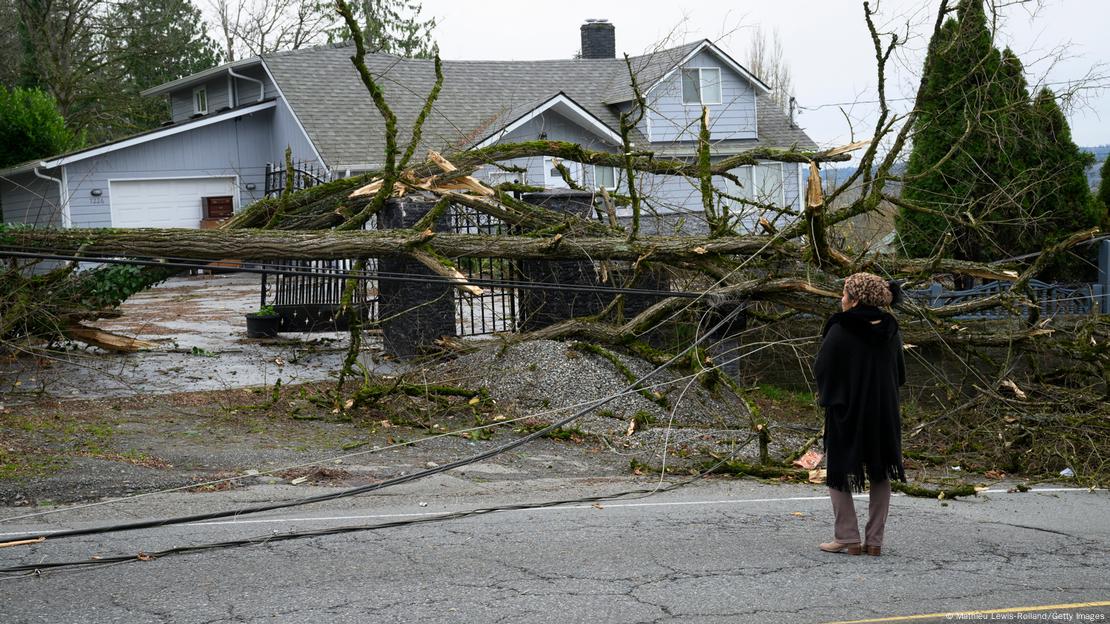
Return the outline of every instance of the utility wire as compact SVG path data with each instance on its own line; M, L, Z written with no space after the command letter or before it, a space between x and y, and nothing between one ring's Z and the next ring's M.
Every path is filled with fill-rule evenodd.
M221 518L251 514L350 497L414 481L484 460L517 448L568 424L589 412L613 401L618 395L612 394L538 430L515 440L486 451L449 463L376 483L327 494L269 504L250 506L238 509L127 523L66 530L50 534L34 533L14 538L8 541L40 540L55 540L70 537L101 534L197 522ZM708 331L667 361L643 375L624 388L622 392L633 390L655 375L683 357L691 350L715 335L730 323L743 310L743 306L737 306Z
M349 278L365 281L395 281L439 284L455 286L463 283L441 276L397 272L367 271L359 272L336 269L285 269L271 268L255 263L243 263L230 267L225 259L168 261L156 259L124 258L116 257L59 254L19 251L9 247L0 247L0 257L99 263L186 269L223 270L270 275ZM700 292L634 288L608 287L574 284L559 284L514 280L500 280L480 278L466 278L466 284L496 288L508 288L613 294L650 295L696 299L705 295ZM211 263L221 263L217 267Z
M731 455L689 479L666 486L624 491L620 493L543 502L496 506L448 513L420 518L413 518L370 525L357 525L293 532L227 541L176 547L159 551L141 552L136 555L124 555L77 560L18 565L0 568L0 574L10 574L9 578L30 574L37 574L44 570L75 567L88 567L148 560L170 556L299 539L377 530L444 521L499 512L546 508L636 497L645 497L678 489L703 478L728 461Z

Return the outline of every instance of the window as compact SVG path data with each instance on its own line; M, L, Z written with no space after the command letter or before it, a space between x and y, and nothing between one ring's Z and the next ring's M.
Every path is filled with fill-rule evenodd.
M616 190L616 172L614 167L608 166L594 165L594 178L596 187L600 188L604 188L608 190Z
M722 103L721 72L720 68L691 68L682 70L682 96L684 104L693 104L697 105Z
M494 187L504 183L523 183L523 174L515 172L498 170L489 172L488 177L489 184Z
M579 185L583 184L582 165L579 163L548 156L544 158L544 186L548 188L559 188L566 189L570 188L556 165L561 164L569 171L569 176L574 183Z
M780 206L784 205L784 188L783 171L781 163L769 163L756 165L753 170L753 189L756 201Z
M208 114L206 87L198 87L193 90L193 114Z
M784 188L783 169L781 163L765 163L754 166L742 166L729 171L739 179L741 186L737 187L735 183L727 179L724 184L725 193L762 204L784 205Z

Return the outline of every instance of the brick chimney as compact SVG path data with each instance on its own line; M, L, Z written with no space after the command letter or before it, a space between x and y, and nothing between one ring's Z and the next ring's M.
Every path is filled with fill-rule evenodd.
M615 27L605 19L588 19L581 27L581 58L588 59L616 58L615 44Z

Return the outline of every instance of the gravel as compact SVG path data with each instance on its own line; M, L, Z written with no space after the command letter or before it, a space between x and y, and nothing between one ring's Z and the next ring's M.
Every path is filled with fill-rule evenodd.
M573 349L573 343L541 340L516 343L500 349L487 349L467 355L450 364L451 368L470 376L469 385L486 387L492 398L515 416L531 414L545 421L559 420L585 404L623 392L631 382L617 366L602 356ZM645 413L656 428L673 420L672 426L699 430L697 436L726 430L729 438L750 431L750 414L745 403L725 387L711 393L700 383L667 368L655 374L644 388L649 393L659 393L667 407L636 392L621 395L606 404L587 413L573 424L587 433L610 436L625 435L631 420L639 413L641 421ZM615 352L622 364L638 379L656 367L639 358Z

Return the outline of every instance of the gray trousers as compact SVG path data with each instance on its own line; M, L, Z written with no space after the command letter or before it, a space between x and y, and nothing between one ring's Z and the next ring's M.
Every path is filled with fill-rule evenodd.
M890 480L870 484L868 519L865 530L865 544L871 546L882 546L891 493ZM844 544L860 544L860 536L856 514L851 493L829 488L835 521L834 536L835 541Z

